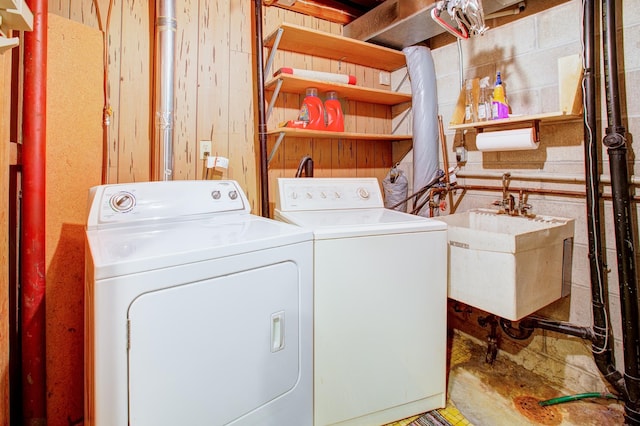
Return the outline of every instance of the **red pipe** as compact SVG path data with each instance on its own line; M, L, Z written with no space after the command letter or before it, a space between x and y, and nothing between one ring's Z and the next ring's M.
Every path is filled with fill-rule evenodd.
M33 31L24 33L23 139L22 187L23 195L21 237L22 338L22 371L23 425L46 425L45 314L46 265L45 256L45 171L46 149L46 97L47 21L48 5L47 0L28 0L27 4L33 13L34 19Z

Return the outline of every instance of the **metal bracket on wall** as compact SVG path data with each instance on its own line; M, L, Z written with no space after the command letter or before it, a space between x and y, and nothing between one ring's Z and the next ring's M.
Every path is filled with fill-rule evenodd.
M284 132L280 132L279 134L278 132L278 137L274 146L271 152L268 157L267 164L269 164L274 156L281 143L284 138L285 134Z

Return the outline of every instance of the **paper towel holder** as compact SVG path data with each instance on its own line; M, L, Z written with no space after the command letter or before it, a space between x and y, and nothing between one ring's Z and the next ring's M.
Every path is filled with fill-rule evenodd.
M531 120L531 125L534 142L539 143L540 141L540 130L539 126L540 120ZM483 133L484 131L484 127L480 126L478 126L476 130L477 133Z

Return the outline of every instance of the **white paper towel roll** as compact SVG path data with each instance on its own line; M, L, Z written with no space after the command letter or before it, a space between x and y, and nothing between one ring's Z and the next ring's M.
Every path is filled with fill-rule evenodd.
M540 143L536 141L536 133L535 128L526 128L524 129L507 130L478 133L476 137L476 146L479 151L499 151L528 150L537 149Z

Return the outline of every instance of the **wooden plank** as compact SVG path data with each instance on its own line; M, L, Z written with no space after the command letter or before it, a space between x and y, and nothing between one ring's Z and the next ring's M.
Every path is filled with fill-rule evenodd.
M102 147L102 78L103 74L102 35L98 30L49 13L47 87L46 212L46 275L47 287L46 302L47 336L47 419L78 419L83 418L83 326L84 262L85 254L84 229L88 191L90 187L101 183Z
M4 53L0 53L0 178L0 196L5 201L0 204L0 226L4 230L9 230L9 191L10 145L11 75L11 60L12 54L10 50ZM6 425L10 424L9 413L10 404L9 399L9 338L10 334L9 325L9 241L8 232L0 232L0 322L1 326L0 333L0 370L4 372L0 378L0 424Z
M279 49L305 52L310 55L339 60L356 64L368 66L375 64L386 71L392 71L405 66L405 58L403 52L365 42L287 23L283 23L281 27L285 30L280 42ZM271 48L275 39L275 32L266 37L264 45Z
M389 90L377 89L369 88L365 86L336 83L304 78L295 75L287 74L280 74L278 77L270 80L265 84L265 89L270 91L274 90L278 80L282 81L281 91L304 94L307 87L317 87L320 93L332 90L337 91L340 98L346 98L357 101L375 103L386 105L394 105L406 102L411 102L412 98L410 94L393 92Z
M120 110L121 98L120 77L120 73L122 62L122 47L121 42L123 3L119 1L114 1L109 27L107 30L107 50L108 78L107 94L108 106L112 113L110 119L110 125L106 130L105 136L108 146L106 152L107 156L105 163L107 168L106 175L106 183L118 183L119 148ZM106 26L106 14L108 14L108 5L110 0L101 0L101 13Z
M284 133L285 137L294 138L314 138L337 139L350 139L371 140L396 141L413 139L411 135L378 134L359 132L347 132L341 133L328 131L310 130L283 127L267 131L268 135L276 135L280 133Z
M119 88L121 96L119 103L120 108L117 112L119 120L117 144L118 148L117 181L121 183L146 181L150 179L151 126L155 126L155 120L149 116L155 116L151 102L150 89L151 85L152 55L151 32L149 14L149 7L147 3L133 0L124 0L123 7L126 12L122 14L121 41L121 58L120 83Z
M568 122L582 119L582 114L570 114L560 111L554 112L528 115L514 116L510 116L509 118L492 120L482 122L455 124L450 124L448 128L452 130L463 129L490 128L494 130L498 128L505 128L511 125L518 127L522 127L522 124L526 124L529 122L539 121L543 123Z
M173 179L177 180L196 179L198 157L197 122L197 85L193 83L197 81L198 47L198 11L199 5L198 0L184 0L176 10L177 27L175 57L176 55L175 80L174 123L173 141L174 165Z
M303 2L295 2L290 6L275 4L274 6L315 17L320 19L342 24L346 24L350 22L358 16L355 13L355 9L352 9L342 3L338 5L337 3L332 7L324 3L326 2L321 3L311 0L307 0ZM266 1L265 4L269 4Z
M580 114L582 111L582 88L581 86L583 74L583 64L580 55L577 54L564 57L558 59L559 91L559 95L560 111L570 114Z
M242 101L238 99L231 102L229 88L232 65L229 57L231 0L218 0L214 1L200 0L199 34L198 52L197 101L197 140L211 140L213 153L222 156L228 156L229 142L229 111L231 105L241 105ZM198 177L203 176L203 162L198 159L197 164Z

